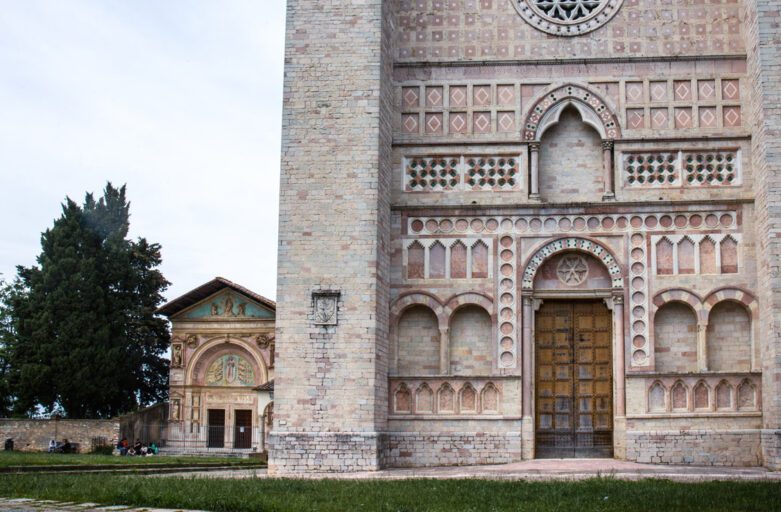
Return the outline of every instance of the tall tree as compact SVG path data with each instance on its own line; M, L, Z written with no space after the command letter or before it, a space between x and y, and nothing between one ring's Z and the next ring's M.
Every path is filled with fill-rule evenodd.
M15 414L60 410L70 417L109 417L164 398L167 392L167 361L162 357L170 343L167 322L153 313L163 301L162 293L169 284L158 269L161 262L160 246L141 238L135 241L128 239L129 209L124 186L116 189L109 182L98 200L88 193L81 207L67 197L61 215L41 237L42 250L34 267L20 267L8 302L15 332L7 348Z
M10 369L7 352L8 344L13 335L11 314L7 304L11 291L10 285L6 284L4 280L0 277L0 417L7 417L11 414L13 396L12 395L9 380L9 369Z

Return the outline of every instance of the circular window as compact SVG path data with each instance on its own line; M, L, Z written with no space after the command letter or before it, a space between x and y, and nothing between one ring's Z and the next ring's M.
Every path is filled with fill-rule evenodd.
M514 5L522 17L534 27L551 34L566 36L573 36L583 34L597 29L612 18L622 5L623 0L513 0Z

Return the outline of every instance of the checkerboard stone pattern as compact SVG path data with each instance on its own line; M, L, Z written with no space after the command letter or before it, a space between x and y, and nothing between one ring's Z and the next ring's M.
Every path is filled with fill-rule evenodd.
M589 3L594 24L569 30L535 0L364 0L352 2L288 0L280 202L276 382L269 473L278 474L512 462L535 457L534 314L544 300L599 297L613 310L613 454L618 459L663 463L781 467L781 46L781 17L776 0L713 0L694 2L659 0L602 0ZM600 290L543 276L535 282L533 268L548 268L544 247L566 246L563 255L597 246L614 285ZM313 297L322 290L339 292L335 325L316 323ZM591 23L583 13L577 23Z

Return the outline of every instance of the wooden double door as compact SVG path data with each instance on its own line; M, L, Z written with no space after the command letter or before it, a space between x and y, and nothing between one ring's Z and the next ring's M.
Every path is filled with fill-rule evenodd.
M546 300L537 313L535 323L535 411L536 425L535 440L536 458L599 457L613 457L612 315L602 301L552 301Z

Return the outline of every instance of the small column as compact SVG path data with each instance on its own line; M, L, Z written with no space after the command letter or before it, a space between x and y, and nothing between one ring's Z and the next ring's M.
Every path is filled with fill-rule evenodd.
M449 328L440 328L440 374L447 375L450 373L450 357L449 334Z
M529 198L535 200L540 200L539 189L539 155L540 143L537 141L529 143L530 155L530 194Z
M260 417L260 429L259 452L262 453L266 451L265 440L265 428L266 418L264 413Z
M533 399L532 395L533 379L532 356L532 336L533 300L531 295L523 296L522 303L523 303L522 322L522 430L521 434L522 438L522 459L527 460L534 458L534 428L532 412Z
M615 184L613 168L613 150L614 144L613 140L602 140L603 156L603 173L605 188L605 192L603 196L603 200L615 200Z
M626 459L626 395L625 372L626 343L624 329L624 301L623 294L613 295L613 310L615 331L614 335L615 359L616 391L614 418L614 457L621 460Z
M697 363L698 371L702 372L708 370L707 338L707 322L702 321L697 323Z
M615 333L614 338L616 370L616 406L615 417L625 417L625 357L626 349L625 344L624 321L624 300L623 295L617 295L613 297L613 311L615 322Z

